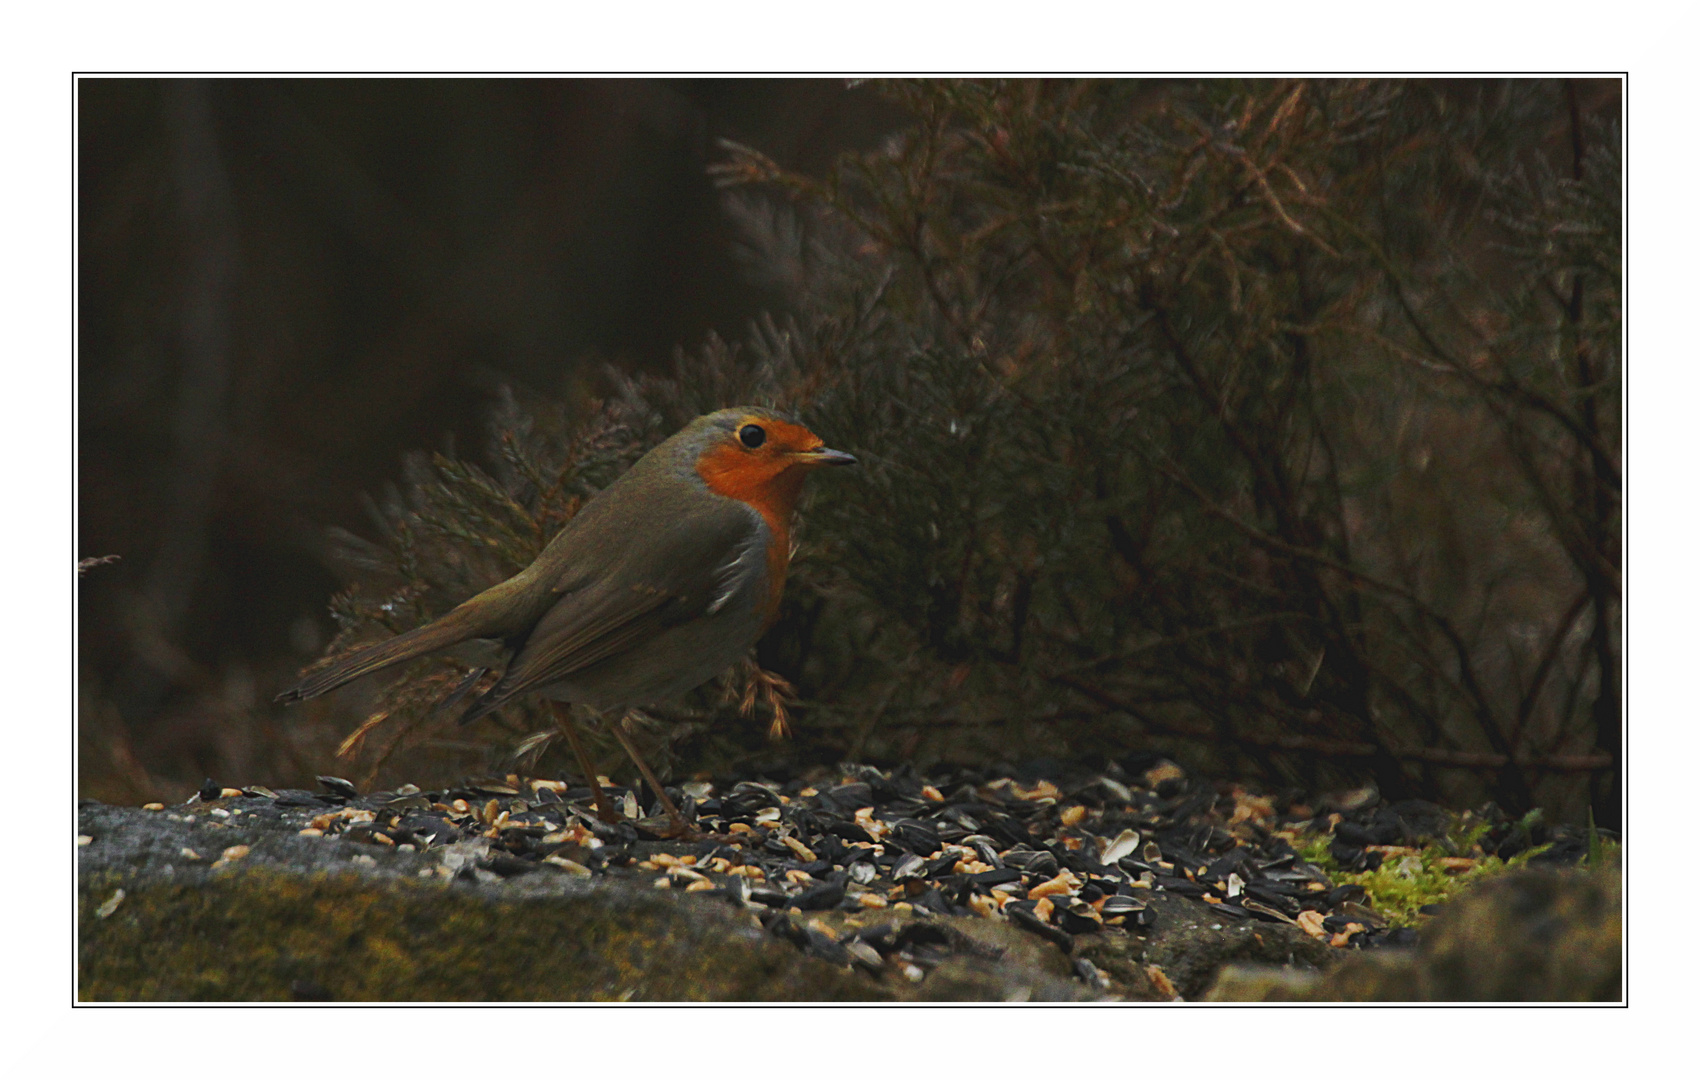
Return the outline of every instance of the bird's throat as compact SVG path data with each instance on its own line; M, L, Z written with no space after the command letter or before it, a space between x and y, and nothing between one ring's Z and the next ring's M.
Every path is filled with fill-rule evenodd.
M776 615L787 571L791 546L790 529L793 513L808 469L783 460L753 459L732 447L707 451L698 461L696 469L712 492L743 502L757 511L770 529L772 540L767 552L770 591L767 616L769 621Z

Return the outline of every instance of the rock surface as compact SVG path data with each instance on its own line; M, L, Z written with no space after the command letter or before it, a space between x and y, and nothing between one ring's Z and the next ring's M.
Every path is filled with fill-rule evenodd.
M1488 881L1446 907L1424 931L1418 949L1359 953L1324 974L1286 968L1235 966L1222 970L1207 998L1216 1001L1617 1001L1622 999L1622 879L1614 872L1521 870Z
M810 954L764 929L751 911L700 895L648 887L646 879L588 878L565 872L466 881L437 871L473 857L471 851L379 852L370 847L296 835L271 823L232 824L203 817L87 804L79 813L79 832L91 838L79 851L79 999L84 1000L672 1000L1077 1000L1093 996L1054 947L1011 928L973 919L929 918L926 944L947 953L920 983L900 971L867 972ZM903 934L906 919L886 917Z
M1547 871L1507 876L1450 905L1423 930L1421 951L1403 946L1354 897L1239 814L1264 804L1161 776L1146 792L1092 778L1065 791L1039 781L1031 790L955 784L948 795L908 777L909 795L866 768L871 780L826 790L746 784L701 805L723 829L745 828L755 846L655 841L636 819L606 827L544 787L521 800L517 781L482 781L463 792L358 794L347 782L325 777L326 793L207 788L183 806L137 810L86 803L79 810L79 996L84 1000L888 1000L895 1001L1254 1000L1612 1000L1620 991L1620 886L1604 875ZM1114 797L1089 808L1094 784Z

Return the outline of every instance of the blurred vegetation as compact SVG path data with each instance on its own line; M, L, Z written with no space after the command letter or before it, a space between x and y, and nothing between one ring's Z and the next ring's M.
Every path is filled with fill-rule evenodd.
M662 376L611 375L602 401L503 400L484 458L419 457L379 507L374 541L344 540L357 583L337 601L341 648L416 624L523 566L576 507L635 457L696 414L743 401L784 407L865 464L813 484L781 620L757 648L761 667L789 679L799 696L795 742L767 742L764 717L740 715L741 672L657 717L674 772L867 761L1010 760L1161 750L1195 770L1315 790L1370 778L1388 798L1437 798L1619 823L1621 186L1618 84L1553 80L879 83L913 123L876 152L845 156L823 179L784 169L757 150L730 143L718 169L750 272L786 297L791 317L762 319L735 345L713 338ZM385 692L349 753L402 772L462 743L440 701L459 681L451 661L428 660ZM470 734L505 752L548 753L547 722L521 707Z
M78 276L78 557L123 556L80 577L78 611L79 790L109 802L179 801L209 776L286 786L311 785L370 702L372 684L342 692L337 710L309 715L273 707L271 698L334 634L327 601L347 583L328 559L327 524L366 530L361 498L381 490L410 449L479 448L496 389L503 385L577 401L611 364L631 373L666 369L677 343L736 333L762 311L785 312L785 298L741 270L731 246L735 231L706 168L721 157L720 135L759 145L790 167L822 173L844 149L873 147L906 120L897 107L831 79L93 78L77 80Z

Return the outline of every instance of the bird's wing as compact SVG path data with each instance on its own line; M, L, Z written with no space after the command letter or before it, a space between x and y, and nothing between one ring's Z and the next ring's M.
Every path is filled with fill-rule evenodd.
M692 515L628 547L628 556L614 561L605 574L568 591L539 619L502 678L461 719L466 724L514 698L564 679L679 622L712 613L741 582L743 575L763 565L761 559L748 557L759 536L759 518L736 503Z

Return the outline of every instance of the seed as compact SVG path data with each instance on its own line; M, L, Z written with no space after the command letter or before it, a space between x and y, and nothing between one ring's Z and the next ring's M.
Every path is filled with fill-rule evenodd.
M812 850L794 837L786 836L783 841L802 861L812 863L817 861L817 857Z
M844 943L844 947L854 960L864 966L871 969L877 969L883 966L884 960L874 948L863 941L855 940Z
M97 918L104 919L112 915L122 902L126 894L124 889L118 887L111 896L96 909L95 914Z
M976 893L969 895L968 906L979 915L983 917L991 917L998 909L997 903L988 896Z
M1180 996L1172 982L1159 966L1153 964L1146 967L1146 973L1154 988L1158 993L1171 1000L1180 1000Z
M885 908L888 904L887 898L876 892L864 892L856 898L863 908L878 909Z
M672 887L670 878L666 876L662 876L655 879L652 883L652 887L656 889L669 889Z
M242 797L244 793L241 789L231 788L225 787L220 790L219 798L237 798Z
M81 847L88 846L93 840L92 836L84 834L79 834L76 839L76 846Z
M1076 925L1064 923L1064 927L1075 933L1087 932L1093 929L1092 924L1102 925L1103 919L1097 910L1083 900L1071 899L1063 907L1060 913L1066 913Z
M1310 936L1320 939L1328 936L1323 927L1324 915L1315 911L1307 910L1300 912L1297 918L1298 925Z
M1042 921L1048 922L1054 909L1054 907L1048 896L1040 898L1035 906L1033 914Z
M1100 777L1097 782L1102 787L1111 794L1118 803L1125 806L1131 804L1133 800L1133 795L1127 787L1114 779L1107 777Z
M323 828L313 827L300 829L297 835L305 837L321 837L325 835Z
M925 863L919 856L912 853L908 853L901 857L891 872L891 879L895 882L899 882L924 877L925 873Z
M200 860L201 856L194 849L187 847L183 847L180 851L181 856L189 860L196 861Z
M1099 862L1112 866L1120 860L1133 854L1137 851L1140 841L1140 834L1132 829L1124 829L1117 837L1107 843L1100 855Z
M142 809L148 811L164 811L165 805L159 802L151 802L142 806Z
M1064 809L1060 815L1061 823L1066 827L1075 827L1086 817L1086 808L1082 805L1073 805Z
M1328 944L1334 947L1343 947L1348 946L1353 935L1365 931L1363 925L1358 923L1348 923L1340 932L1333 935Z
M944 795L935 787L931 785L925 785L922 789L922 797L929 801L936 802L944 802Z
M1176 780L1184 778L1184 771L1172 761L1164 760L1146 771L1142 778L1144 785L1148 788L1154 789L1167 780Z
M1068 894L1074 891L1078 886L1079 882L1070 871L1062 870L1055 877L1036 886L1029 890L1029 898L1042 898L1057 894Z
M555 866L575 876L587 877L592 875L592 871L584 865L562 857L558 855L550 855L542 861Z
M1104 916L1122 916L1144 910L1146 906L1144 902L1132 897L1117 895L1111 895L1101 899L1093 906Z

